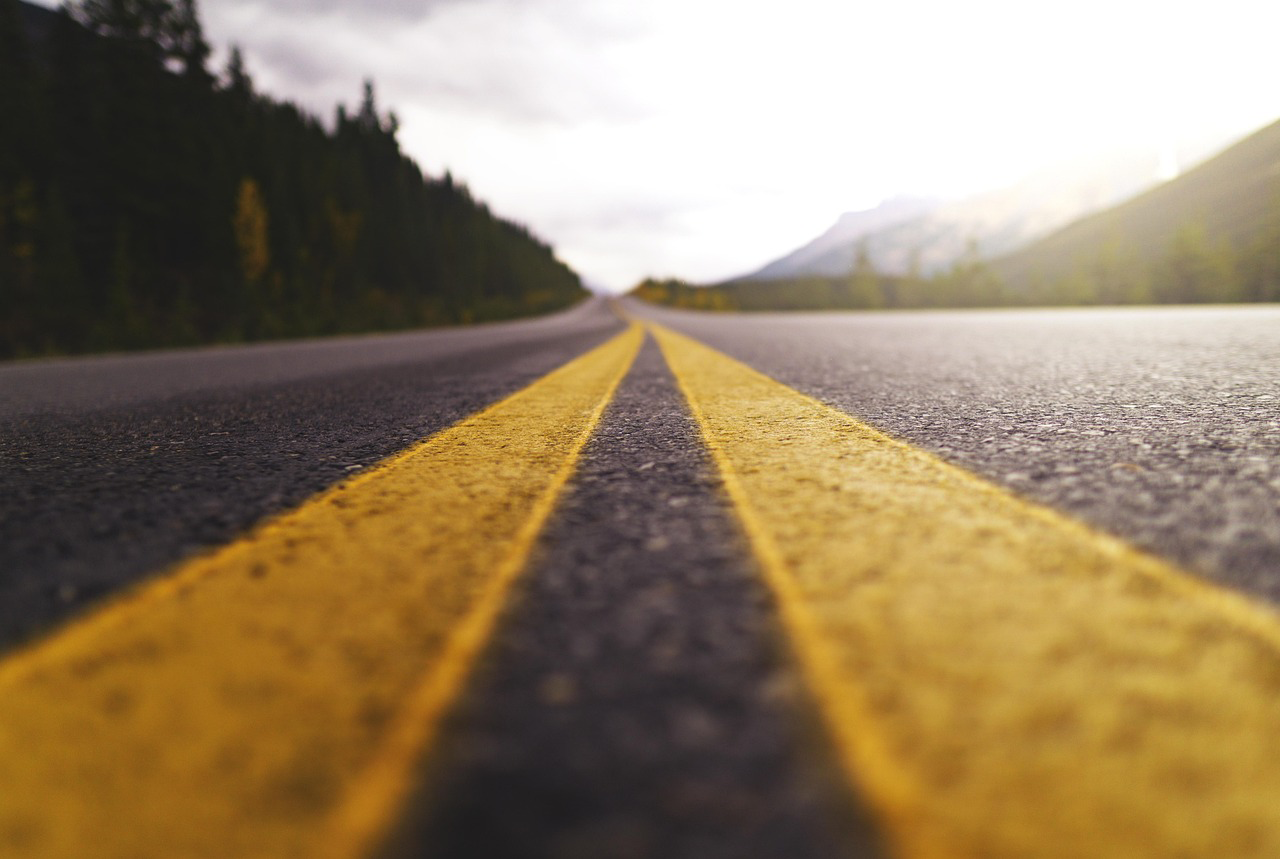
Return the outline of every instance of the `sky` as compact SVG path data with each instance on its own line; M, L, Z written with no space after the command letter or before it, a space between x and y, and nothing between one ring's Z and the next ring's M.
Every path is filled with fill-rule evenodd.
M647 275L711 281L745 273L822 233L841 212L867 208L898 194L954 198L1003 185L1056 163L1121 146L1150 146L1153 176L1171 173L1170 154L1185 141L1237 137L1280 118L1274 35L1280 25L1280 6L1262 2L964 0L785 0L309 0L206 0L199 8L219 66L230 43L240 45L258 89L330 118L337 103L358 104L362 79L373 78L381 107L398 113L402 148L431 174L449 170L499 214L526 224L593 285L623 291Z

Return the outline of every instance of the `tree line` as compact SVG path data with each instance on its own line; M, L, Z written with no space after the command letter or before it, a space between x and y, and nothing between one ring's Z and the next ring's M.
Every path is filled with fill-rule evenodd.
M12 0L0 0L0 288L0 357L304 336L476 321L543 312L568 305L584 295L579 277L524 227L495 216L449 175L428 178L399 148L396 117L379 109L371 81L353 112L339 105L331 125L257 91L236 48L222 71L214 73L194 0L80 0L52 13Z
M912 263L906 275L892 275L875 270L865 246L859 246L849 274L843 277L811 276L764 280L737 280L703 287L677 279L647 279L635 287L630 294L653 303L689 309L739 311L914 308L994 306L1003 303L1005 297L1003 283L979 256L972 243L967 253L946 272L927 277L921 274L917 263Z
M1188 221L1176 230L1162 254L1148 260L1140 257L1135 247L1116 234L1103 241L1093 254L1077 257L1066 273L1050 279L1032 269L1024 294L1029 302L1048 304L1171 304L1280 302L1280 203L1278 199L1250 239L1239 245L1224 237L1214 238L1200 221Z
M737 311L852 309L895 309L1271 302L1280 301L1280 204L1280 200L1249 242L1239 249L1227 239L1211 240L1201 222L1191 221L1175 232L1163 254L1150 261L1142 259L1118 236L1103 244L1091 258L1079 259L1067 274L1050 279L1033 272L1027 283L1010 284L998 273L998 267L982 259L974 245L947 270L925 277L914 264L906 274L885 274L874 269L864 246L858 249L851 271L844 277L816 276L769 280L738 280L703 287L676 279L647 279L635 287L631 294L654 303L690 309Z

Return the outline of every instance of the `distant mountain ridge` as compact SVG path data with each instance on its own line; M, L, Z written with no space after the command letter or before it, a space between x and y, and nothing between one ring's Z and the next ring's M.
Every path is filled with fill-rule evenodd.
M897 197L885 201L873 209L845 213L825 232L804 246L770 263L743 278L755 280L779 279L812 274L834 275L846 273L850 270L858 242L866 237L930 213L941 205L941 200L906 197Z
M985 257L1001 256L1074 220L1117 203L1155 184L1161 160L1154 149L1123 149L1101 158L1089 158L1043 170L1005 188L950 202L912 198L894 198L873 209L842 214L834 226L813 241L739 279L764 280L813 276L837 277L849 274L859 245L863 245L877 271L901 276L914 269L925 275L945 270L972 250ZM1192 159L1210 148L1203 145L1187 146L1182 158Z

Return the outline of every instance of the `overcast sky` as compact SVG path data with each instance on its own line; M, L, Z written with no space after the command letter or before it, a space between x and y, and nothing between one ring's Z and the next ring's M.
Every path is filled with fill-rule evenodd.
M431 174L448 168L500 214L525 222L590 282L624 290L649 273L707 280L742 274L816 236L840 214L900 193L950 196L986 189L1071 156L1122 144L1150 146L1155 170L1157 150L1179 141L1246 132L1280 118L1275 35L1280 28L1280 5L1257 0L1204 2L1103 0L1047 3L1030 0L882 0L866 2L710 0L207 0L200 6L208 37L220 48L239 43L259 89L330 118L336 102L356 103L363 77L375 79L380 102L399 113L403 147Z

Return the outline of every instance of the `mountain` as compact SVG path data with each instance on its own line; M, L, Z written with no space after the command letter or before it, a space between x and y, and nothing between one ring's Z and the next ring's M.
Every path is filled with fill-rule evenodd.
M1254 247L1280 228L1280 121L1256 132L1181 175L1116 206L1081 219L1033 243L995 260L991 265L1013 293L1087 274L1121 259L1131 268L1148 270L1169 262L1172 257L1200 251L1233 258L1235 271L1246 278L1253 258L1263 253Z
M937 208L940 201L921 198L899 197L885 201L873 209L843 213L826 232L802 247L742 278L750 280L770 280L817 274L835 276L847 273L851 268L858 243L865 238L906 222L916 220Z
M1100 157L1083 158L1043 170L1007 187L955 201L943 202L907 198L891 200L874 209L844 214L830 230L803 247L742 278L749 281L813 276L836 277L849 274L859 244L864 245L875 269L890 274L907 274L913 267L926 274L945 270L972 250L985 257L1003 255L1082 216L1121 201L1155 183L1160 160L1154 150L1122 149ZM1204 144L1187 145L1179 155L1185 159L1209 150Z

